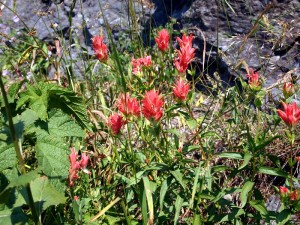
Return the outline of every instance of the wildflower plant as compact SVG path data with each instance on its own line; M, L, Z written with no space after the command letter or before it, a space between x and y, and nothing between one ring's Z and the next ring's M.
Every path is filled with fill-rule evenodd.
M195 89L195 83L200 82L208 67L198 75L191 64L196 58L196 48L192 47L197 35L183 31L181 37L176 37L172 24L167 28L159 28L153 32L153 47L141 47L143 43L132 43L125 52L119 53L108 29L107 37L95 35L91 40L94 55L86 61L83 72L84 80L73 77L67 53L62 51L45 66L56 68L57 80L43 79L37 69L33 78L24 77L10 81L1 74L0 84L1 88L0 158L2 163L0 167L0 218L4 218L5 224L14 224L16 218L25 223L38 224L219 224L271 223L284 224L300 210L299 191L294 184L297 179L294 175L295 165L300 162L293 152L299 139L297 135L300 110L296 103L282 103L283 109L275 109L275 103L268 112L264 111L266 92L262 75L252 69L246 74L248 81L240 80L242 88L238 84L223 90L217 79L211 81L214 90L205 94ZM281 158L272 149L285 133L290 141L289 172L281 163ZM266 206L268 196L268 192L280 196L281 209L270 211ZM18 62L24 72L37 64L29 57ZM287 84L283 87L285 98L297 94L293 85ZM13 69L12 61L1 56L5 65L1 65L2 69ZM33 47L44 51L44 43L30 39ZM282 184L270 184L274 177L281 178ZM186 79L187 73L195 75L193 82ZM176 43L179 49L173 49ZM138 37L132 41L139 42ZM40 58L47 57L41 53ZM26 48L20 48L23 53ZM135 32L134 37L140 36ZM14 57L7 55L10 60Z

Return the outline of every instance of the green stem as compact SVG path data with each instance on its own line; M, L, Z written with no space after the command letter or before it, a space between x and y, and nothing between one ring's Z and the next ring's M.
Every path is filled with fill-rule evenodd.
M6 112L9 124L10 131L14 145L15 151L17 156L21 174L25 174L26 172L25 162L24 161L21 150L15 130L14 126L11 112L7 96L2 79L2 71L0 71L0 87L5 105ZM26 184L25 188L26 188L27 193L29 201L29 205L31 209L32 214L34 221L35 224L41 224L39 220L39 217L35 208L33 196L31 191L30 184Z
M121 206L123 210L127 225L131 225L131 221L127 211L127 208L125 204L124 200L121 201Z

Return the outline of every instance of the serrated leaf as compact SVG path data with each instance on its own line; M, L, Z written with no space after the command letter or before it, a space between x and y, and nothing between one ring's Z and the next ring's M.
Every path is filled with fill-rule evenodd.
M70 116L65 114L60 110L53 110L49 112L49 121L46 126L47 132L50 135L58 137L84 137L85 133L79 125L75 123L75 122Z
M11 180L10 179L10 183L7 188L11 188L16 187L23 186L29 183L38 177L39 177L39 172L40 174L41 170L42 169L38 168L25 174L19 176Z
M43 86L40 90L40 86L36 85L38 86L33 87L29 85L27 86L28 90L20 94L20 98L17 103L17 109L28 103L30 108L37 113L38 116L43 120L47 120L48 116L47 112L48 104L48 99L49 97L46 86Z
M68 175L68 171L70 163L69 162L68 158L70 151L67 145L64 144L63 141L53 136L48 136L37 140L36 147L36 156L38 160L38 165L43 168L43 172L49 177L51 178L66 179Z
M37 113L42 120L46 121L48 117L48 109L58 108L67 114L73 115L79 124L84 127L89 129L90 126L87 117L86 111L86 107L84 103L82 98L76 95L76 93L52 83L47 83L41 82L30 86L28 83L27 90L20 94L20 98L17 103L17 109L28 103L29 107Z
M242 188L241 193L241 208L242 208L246 205L249 193L252 189L254 185L254 183L255 182L247 181Z
M40 214L46 209L50 206L55 205L57 205L65 203L66 198L65 200L64 194L57 191L56 190L49 182L48 178L45 176L36 179L30 183L30 185L34 201L36 205L36 208Z
M10 86L7 92L7 96L9 104L10 103L14 103L16 95L17 95L20 89L25 81L26 80L22 80L20 81L14 81Z

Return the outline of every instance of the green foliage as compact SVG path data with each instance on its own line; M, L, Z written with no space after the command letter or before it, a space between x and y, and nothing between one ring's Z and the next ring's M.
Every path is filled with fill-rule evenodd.
M82 98L78 97L75 93L67 89L61 87L55 84L49 83L40 82L33 85L27 85L27 90L21 93L18 101L17 102L17 109L23 107L27 102L29 107L39 116L39 118L45 121L49 118L48 111L54 108L60 109L67 114L73 116L81 126L85 128L90 128L89 123L86 117L86 108L83 102Z

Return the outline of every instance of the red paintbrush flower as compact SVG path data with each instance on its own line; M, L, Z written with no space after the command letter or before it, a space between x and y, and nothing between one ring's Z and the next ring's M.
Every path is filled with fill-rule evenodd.
M150 67L152 65L152 61L151 56L146 56L146 57L135 59L134 58L131 60L132 66L132 73L136 75L137 75L142 72L142 68L145 67Z
M120 132L121 128L125 123L125 122L120 114L115 113L111 115L108 119L108 126L111 128L112 132L114 135L118 135Z
M163 114L163 110L162 108L164 103L161 96L159 95L158 91L154 90L151 90L146 92L143 100L142 101L143 104L142 111L145 117L149 120L153 119L156 121L157 121L161 118Z
M92 46L95 53L97 59L102 62L106 61L108 59L108 55L107 46L103 43L104 37L102 36L96 36L92 38Z
M168 32L168 30L164 29L162 29L162 30L158 32L158 36L155 39L155 41L159 49L159 50L163 51L163 52L168 50L169 44L170 36Z
M189 91L190 86L189 84L184 82L184 81L181 77L179 78L178 78L175 85L173 89L173 93L176 98L183 101L185 100L187 95Z
M130 98L129 93L125 93L127 94L120 94L117 100L117 106L118 110L124 114L126 116L132 115L137 116L141 115L140 114L140 105L137 99L135 98Z
M177 50L177 58L175 58L174 62L175 68L179 71L177 72L183 73L187 70L189 63L194 59L195 53L195 48L192 47L192 41L194 37L191 35L187 37L184 33L182 39L178 38L177 39L178 44L179 42L180 50Z
M292 127L297 125L300 120L300 109L295 102L292 104L287 104L283 102L282 105L283 103L284 110L277 110L278 115L279 115L284 122L289 126Z

